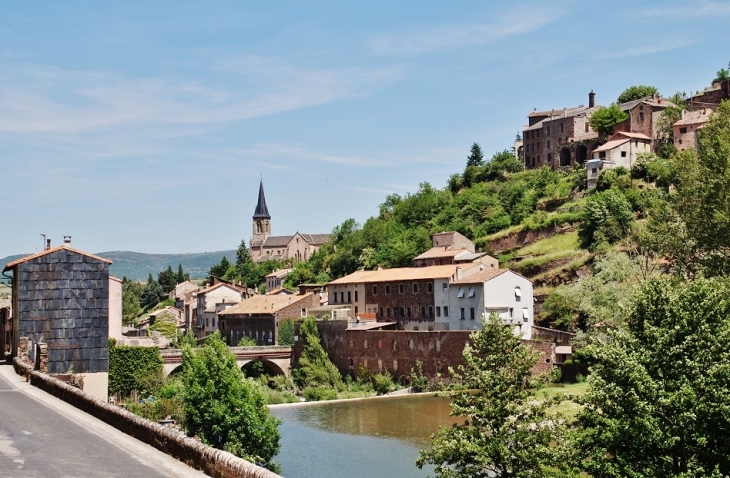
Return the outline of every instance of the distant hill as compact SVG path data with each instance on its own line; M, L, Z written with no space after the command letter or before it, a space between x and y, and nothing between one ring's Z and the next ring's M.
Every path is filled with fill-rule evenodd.
M182 264L184 271L190 274L191 278L202 278L206 276L211 266L220 262L225 255L231 262L235 261L236 250L180 254L149 254L126 251L115 251L95 253L100 256L114 261L110 268L110 274L119 278L125 277L135 280L146 280L151 272L156 279L158 273L170 266L177 272L178 264ZM25 256L25 254L7 256L0 260L1 266Z

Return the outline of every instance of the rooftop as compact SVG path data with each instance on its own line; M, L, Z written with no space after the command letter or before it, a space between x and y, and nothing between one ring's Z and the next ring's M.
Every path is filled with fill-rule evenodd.
M9 263L4 267L3 272L7 271L16 266L43 256L64 250L78 254L111 264L111 260L79 250L72 248L66 244L63 245L44 250Z
M681 126L699 124L703 124L709 120L713 110L709 108L702 109L704 110L689 111L685 112L684 117L678 121L674 123L674 126Z
M231 315L250 314L273 314L284 308L296 303L313 295L311 292L303 295L257 295L243 301L238 304L227 309L219 314L223 316Z
M361 270L331 282L328 285L381 282L399 280L421 280L451 278L461 266L450 264L444 265L421 267L414 267L387 269L368 271Z

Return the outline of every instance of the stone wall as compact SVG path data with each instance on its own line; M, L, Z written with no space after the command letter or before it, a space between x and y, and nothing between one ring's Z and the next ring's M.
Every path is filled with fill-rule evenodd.
M711 107L715 108L724 100L730 99L730 80L725 80L718 83L716 88L709 89L698 94L691 98L687 102L687 109L691 111L700 110L706 107Z
M226 452L205 445L177 431L142 418L128 411L94 398L80 390L64 383L52 377L33 370L30 366L16 358L13 363L17 373L29 377L31 384L91 415L135 438L148 444L188 465L216 478L277 478L280 476Z
M378 330L347 330L347 323L343 321L317 322L323 347L333 362L343 374L351 373L356 374L361 367L375 373L379 371L387 371L397 378L410 375L411 367L415 368L417 360L422 362L423 371L426 375L433 376L438 373L447 373L449 368L463 364L462 351L469 339L470 331L422 331ZM553 344L531 341L524 341L542 354L533 371L537 374L549 371L554 361ZM295 343L293 362L297 362L303 351L301 339ZM298 323L295 335L299 335Z

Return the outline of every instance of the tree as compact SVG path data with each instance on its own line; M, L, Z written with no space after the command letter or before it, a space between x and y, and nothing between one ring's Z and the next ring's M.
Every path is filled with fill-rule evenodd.
M592 129L600 134L600 135L605 136L612 134L616 126L617 125L629 118L629 115L623 111L621 109L617 104L612 104L609 108L601 107L590 116L589 123Z
M692 281L661 278L648 281L642 288L628 315L628 329L611 331L607 339L595 343L596 363L588 380L590 384L579 419L585 429L580 441L586 471L593 477L673 477L728 476L730 472L730 420L725 412L730 406L730 306L727 280L699 279Z
M618 104L624 103L651 96L658 93L657 88L653 86L641 85L636 85L627 88L621 93L617 99Z
M308 317L301 323L300 334L304 349L299 360L299 369L297 375L300 386L324 387L331 388L339 388L342 384L342 378L338 370L329 358L321 343L316 321L313 317Z
M475 142L471 147L470 153L467 159L466 167L473 166L480 166L484 164L484 158L483 153L479 144Z
M516 159L514 154L506 150L494 154L487 164L486 173L488 179L495 179L500 177L505 173L514 173L522 171L524 167L522 163Z
M187 280L183 271L183 268L181 263L179 263L177 275L176 280L176 285L186 281Z
M730 79L730 62L727 69L723 68L722 68L716 72L716 78L711 83L715 83Z
M294 345L294 341L295 331L294 323L292 319L284 319L279 325L277 340L279 345L292 346Z
M142 284L138 282L128 280L124 276L122 283L122 311L123 321L125 324L129 324L133 323L135 318L141 313L141 298L143 290Z
M147 283L142 292L140 300L143 306L148 307L153 306L165 297L165 294L160 284L153 280Z
M209 275L212 276L222 278L227 272L231 266L231 265L227 258L224 256L219 264L212 266L209 271Z
M183 368L185 427L188 436L197 436L207 444L273 470L277 468L272 460L279 450L280 433L277 428L279 422L269 414L263 395L254 382L245 379L237 364L236 359L220 336L218 331L205 341L203 348L193 349L187 346L183 350Z
M169 293L175 288L176 282L176 276L173 271L171 266L169 264L167 269L158 273L158 282L162 289L165 294Z
M593 247L605 242L610 244L626 237L630 230L634 217L631 205L623 194L614 188L591 195L586 202L579 227L578 234L583 247Z
M562 399L537 401L532 389L540 386L542 380L534 378L530 369L538 362L538 354L522 343L521 339L512 333L512 327L504 324L495 313L483 322L483 329L472 333L463 353L464 365L459 366L456 376L472 391L458 393L452 396L452 415L465 417L464 423L441 429L431 437L433 447L429 450L422 450L416 464L420 469L426 464L436 464L436 476L443 477L542 477L575 476L569 469L572 464L566 462L567 455L563 457L566 430L559 419L548 420L547 410Z

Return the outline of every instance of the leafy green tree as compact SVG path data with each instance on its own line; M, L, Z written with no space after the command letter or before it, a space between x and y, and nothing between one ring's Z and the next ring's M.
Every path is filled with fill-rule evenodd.
M711 83L715 83L730 79L730 63L728 68L722 68L716 72L716 78Z
M277 428L279 422L270 415L263 396L258 386L253 382L245 379L237 364L236 359L220 336L218 331L206 340L202 348L194 349L187 347L183 349L183 368L182 377L185 389L184 395L185 427L188 436L197 436L207 444L273 470L278 469L273 459L280 449L280 434Z
M432 449L421 451L416 464L420 469L426 464L436 464L435 472L437 477L543 477L574 476L564 446L567 436L566 429L560 420L548 417L548 409L560 402L561 398L537 400L532 391L545 381L534 377L530 369L538 362L538 355L513 334L511 326L506 326L495 313L483 322L483 329L472 333L470 342L465 347L463 353L464 364L452 373L474 392L460 392L452 396L452 415L465 417L464 423L441 428L432 438Z
M689 237L695 244L695 261L709 274L727 274L730 269L730 101L724 101L698 134L698 151L688 150L680 152L672 162L676 175L676 189L671 197L676 211L685 224Z
M162 289L165 294L167 294L175 288L176 282L176 276L173 271L170 265L167 269L158 273L158 282Z
M278 345L290 346L294 345L295 328L293 319L284 319L279 325L277 340Z
M123 322L126 324L131 324L141 312L141 298L143 290L142 284L138 282L127 280L125 276L122 282L122 310Z
M626 237L629 232L634 221L634 216L631 205L623 194L614 188L609 190L591 195L586 202L578 232L582 247L593 248L603 243L611 244Z
M609 107L601 107L590 116L589 123L591 128L602 136L607 136L613 133L616 126L629 118L629 115L623 111L621 109L617 104L613 104Z
M523 163L517 160L514 154L506 150L494 154L487 164L486 172L487 178L491 180L494 179L501 178L504 173L514 173L522 171L524 168Z
M470 153L468 157L467 156L467 160L466 167L473 166L479 166L483 165L484 161L484 157L483 153L479 144L475 142L471 147Z
M658 93L657 88L653 86L641 85L637 85L626 88L617 98L617 102L620 104L651 96Z
M699 279L691 281L662 278L649 281L642 288L628 316L628 329L609 331L608 338L595 344L597 363L588 379L590 384L579 419L584 429L579 447L585 454L583 462L586 471L593 477L697 477L730 475L730 419L725 412L730 406L730 297L726 280Z
M342 378L339 371L329 358L321 343L316 321L313 317L308 317L301 323L300 332L300 337L302 341L304 349L299 360L299 366L297 376L300 386L334 388L340 388L342 385Z
M228 271L231 267L229 260L224 256L221 260L219 264L212 266L209 271L209 276L219 277L221 278L225 276Z
M197 339L192 329L191 329L182 334L177 334L177 341L172 344L172 348L182 349L185 347L189 347L194 348L198 346Z
M186 281L187 280L184 273L183 268L181 263L179 263L177 275L176 280L176 285Z
M162 300L166 295L158 282L153 280L146 284L142 292L140 300L143 306L148 307L153 306Z

